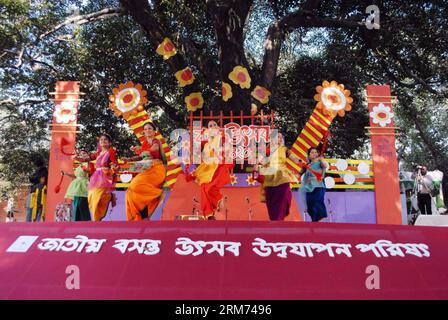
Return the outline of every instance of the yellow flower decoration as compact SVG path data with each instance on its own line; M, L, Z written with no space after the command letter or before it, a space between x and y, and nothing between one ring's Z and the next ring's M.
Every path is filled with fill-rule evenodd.
M325 115L332 115L334 118L337 114L342 117L344 116L346 111L350 111L353 100L350 96L351 92L348 90L346 90L343 84L339 84L335 81L327 82L329 81L324 81L321 86L316 87L317 94L314 96L314 100L318 102L316 107Z
M195 78L190 68L188 67L185 68L176 72L175 75L176 79L178 80L179 84L180 87L184 87L184 86L192 84L194 82Z
M157 48L156 51L159 55L162 55L164 60L166 60L175 55L176 55L177 52L175 47L171 40L168 38L164 38L164 39Z
M234 84L238 85L243 89L249 89L251 85L251 79L248 73L247 69L241 66L238 66L234 67L233 71L229 73L229 78Z
M227 102L233 95L232 90L230 84L226 83L227 82L222 82L222 99Z
M189 111L195 111L202 108L204 101L201 93L199 92L193 92L185 98L185 102Z
M269 101L269 97L271 94L271 92L265 88L257 85L253 91L251 93L252 97L253 97L257 100L263 104L265 104Z

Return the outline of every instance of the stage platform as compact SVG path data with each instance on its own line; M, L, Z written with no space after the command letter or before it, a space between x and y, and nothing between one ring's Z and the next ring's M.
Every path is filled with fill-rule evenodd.
M265 203L260 202L260 184L248 185L245 180L248 174L237 174L238 183L234 185L228 185L221 189L225 200L225 205L222 211L216 213L217 220L260 221L269 221L269 217ZM370 190L364 191L352 191L346 190L345 192L327 191L325 195L325 202L327 209L328 217L323 220L325 222L372 224L377 224L376 210L374 192ZM182 215L192 215L195 204L194 199L196 199L196 208L200 210L201 189L195 182L186 182L184 176L180 175L173 190L164 190L163 198L151 217L151 221L166 220L171 221ZM305 193L293 188L290 212L285 221L311 221L309 215L305 214L306 210ZM126 221L125 206L125 190L115 191L117 198L117 206L111 209L103 220L108 221ZM402 194L402 223L407 225L406 200Z
M447 246L448 232L447 228L361 224L251 221L145 221L141 222L88 222L0 223L0 299L260 299L265 300L294 299L448 299L448 253Z

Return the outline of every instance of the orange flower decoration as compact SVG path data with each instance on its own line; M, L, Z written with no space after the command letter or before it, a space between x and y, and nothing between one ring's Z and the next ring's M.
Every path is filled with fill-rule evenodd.
M251 79L248 73L247 69L241 66L238 66L234 67L233 71L229 73L229 78L234 84L238 85L243 89L249 89L251 85Z
M176 79L178 80L179 84L180 87L184 87L193 83L195 79L195 78L190 68L188 67L176 72L175 75Z
M316 107L325 115L332 115L334 118L337 114L342 117L344 116L346 111L350 111L353 100L350 96L351 92L348 90L346 90L343 84L339 84L335 81L327 82L329 81L324 81L321 86L316 87L317 94L314 96L314 100L318 102Z
M202 108L204 101L201 93L199 92L193 92L185 98L185 102L189 111L195 111Z
M271 94L271 92L265 88L257 85L253 91L251 93L252 97L253 97L257 100L263 104L265 104L269 101L269 97Z
M237 184L237 180L238 180L236 175L235 174L231 174L230 177L230 181L231 185L233 185Z
M134 84L131 80L125 84L120 84L118 88L113 88L113 94L109 96L110 103L109 104L109 108L113 110L116 116L122 116L126 118L131 115L143 111L144 109L143 105L145 105L148 101L146 97L147 93L140 84Z
M160 55L162 55L164 60L166 60L175 55L176 55L177 52L175 47L171 40L168 38L164 38L164 39L161 44L157 47L156 52Z
M249 185L255 185L257 181L254 178L252 174L248 174L246 180L246 181L248 184Z
M226 83L227 82L222 82L222 99L227 102L233 95L232 90L230 84Z

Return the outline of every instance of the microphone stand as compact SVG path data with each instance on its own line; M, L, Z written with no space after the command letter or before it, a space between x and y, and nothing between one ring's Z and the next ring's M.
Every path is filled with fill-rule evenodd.
M195 195L193 198L193 204L192 215L195 216L196 220L199 220L199 210L197 208L197 204L200 202L196 199Z
M225 196L224 199L224 203L225 217L226 222L228 219L228 210L227 206L228 196Z
M330 198L327 198L328 205L329 209L328 207L329 211L328 209L330 224L332 221L332 215L333 213L331 209L330 210L331 206L331 203Z
M248 211L249 221L253 220L252 219L253 213L252 208L249 197L246 197L246 201L248 204Z

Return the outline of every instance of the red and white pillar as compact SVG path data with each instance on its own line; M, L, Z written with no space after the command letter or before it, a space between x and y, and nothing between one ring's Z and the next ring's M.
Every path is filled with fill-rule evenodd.
M54 221L54 214L56 205L64 201L64 195L72 179L68 177L64 177L59 193L56 193L56 188L59 184L61 177L61 170L72 173L73 171L73 160L69 154L74 152L76 140L77 126L77 117L80 91L79 90L79 82L71 81L58 81L55 88L55 92L50 92L54 97L53 101L55 106L51 128L51 139L48 176L47 189L46 214L46 221Z
M372 154L375 190L376 215L378 224L402 224L402 213L399 182L398 162L395 141L395 135L394 116L391 93L389 85L367 85L367 94L370 124L367 128L371 137Z

